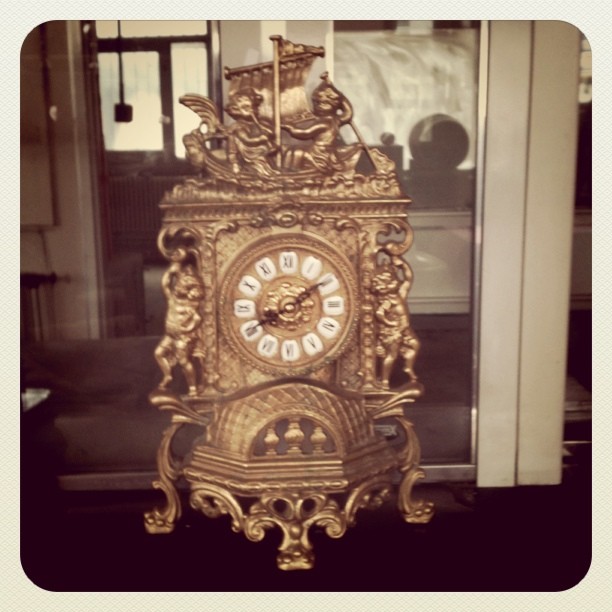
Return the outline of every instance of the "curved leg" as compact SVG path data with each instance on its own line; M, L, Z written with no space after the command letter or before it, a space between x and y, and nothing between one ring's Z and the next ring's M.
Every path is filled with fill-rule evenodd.
M420 455L420 445L412 424L400 416L399 420L406 433L406 444L404 448L404 455L400 470L402 477L398 493L398 507L405 521L409 523L428 523L433 516L433 503L422 500L413 500L412 495L412 490L416 481L424 477L424 471L419 467Z
M356 521L356 514L359 509L377 509L390 497L391 491L391 480L390 475L383 475L363 482L359 486L352 490L346 502L344 512L349 526L353 526Z
M190 500L190 504L192 508L201 512L210 518L216 518L224 514L229 514L232 519L232 530L238 532L244 528L244 517L241 506L234 496L228 491L219 486L207 483L193 485Z
M433 503L422 500L412 500L412 489L415 482L419 479L424 477L424 471L416 466L412 466L404 472L402 480L400 484L398 495L398 507L405 521L409 523L415 523L420 524L429 522L433 516Z
M181 507L180 498L174 484L179 475L179 471L173 461L171 453L171 444L174 436L183 423L172 423L164 432L157 454L157 462L160 479L153 482L153 487L162 490L166 497L166 505L162 508L155 508L151 511L145 513L144 519L147 532L153 534L171 533L181 514Z

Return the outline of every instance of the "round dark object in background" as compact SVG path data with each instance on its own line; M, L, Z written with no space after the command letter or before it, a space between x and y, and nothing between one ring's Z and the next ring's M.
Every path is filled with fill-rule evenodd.
M457 167L465 158L468 152L469 144L469 137L466 130L456 119L444 114L434 114L423 119L414 126L409 136L408 143L412 157L416 165L433 169L444 169L449 170Z

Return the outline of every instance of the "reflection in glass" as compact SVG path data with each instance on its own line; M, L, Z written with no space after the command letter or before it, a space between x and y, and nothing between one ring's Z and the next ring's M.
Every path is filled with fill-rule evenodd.
M185 147L182 141L183 135L189 133L194 127L193 112L178 102L179 97L189 92L204 93L208 91L207 53L204 43L194 42L192 43L172 43L171 48L172 94L173 102L175 155L180 158L185 156Z
M426 390L425 396L408 411L420 430L425 464L472 464L474 460L474 437L473 374L477 367L473 346L474 221L476 210L476 182L478 138L478 102L480 35L479 24L441 24L437 22L342 22L334 27L334 84L353 102L354 120L368 144L381 150L395 162L403 188L413 201L409 216L414 232L414 243L406 257L414 272L414 280L408 299L412 324L422 343L415 369ZM348 143L356 139L347 129L342 135Z
M334 41L334 64L336 85L355 105L355 120L368 144L378 146L397 163L404 187L414 200L415 207L456 208L471 208L474 202L474 179L476 160L478 51L478 30L473 28L447 29L430 29L426 34L401 25L394 30L362 31L336 31ZM347 132L344 137L351 141L351 135Z

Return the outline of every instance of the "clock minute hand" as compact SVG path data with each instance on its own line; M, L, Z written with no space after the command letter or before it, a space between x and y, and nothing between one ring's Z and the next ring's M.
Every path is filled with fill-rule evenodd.
M299 305L308 298L315 289L324 284L324 282L317 282L306 289L295 298L295 300L284 305L280 312L278 314L284 313L288 311L290 306L291 307Z
M295 304L299 304L309 297L313 291L323 284L325 283L321 282L317 282L309 287L296 298Z

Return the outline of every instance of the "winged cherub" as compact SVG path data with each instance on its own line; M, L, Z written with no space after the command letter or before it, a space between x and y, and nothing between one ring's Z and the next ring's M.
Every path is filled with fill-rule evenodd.
M268 121L259 117L258 110L264 98L251 87L245 87L231 94L225 109L234 122L228 126L224 126L220 120L215 106L211 100L197 94L186 94L180 98L180 102L198 114L201 120L200 126L183 138L187 151L187 156L191 163L198 167L205 167L215 174L224 178L229 178L244 174L254 174L267 179L279 173L272 165L270 158L278 149L273 132ZM205 142L214 138L222 138L227 140L226 159L222 159L222 152L208 149Z

